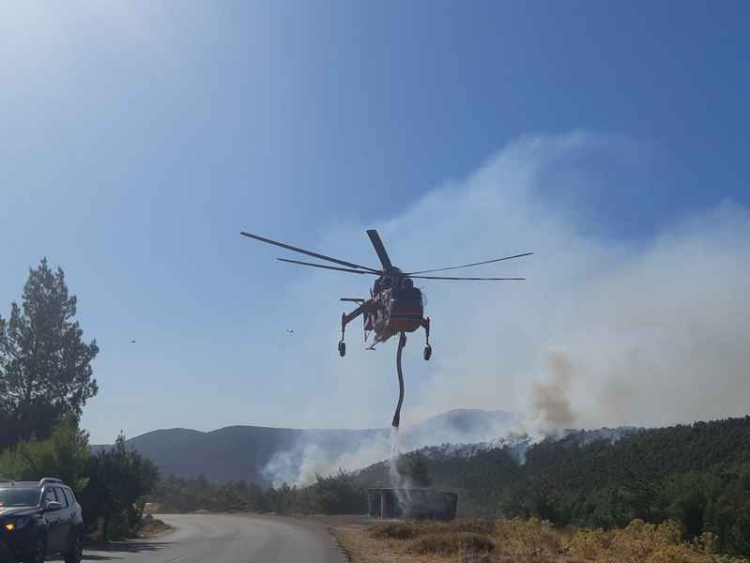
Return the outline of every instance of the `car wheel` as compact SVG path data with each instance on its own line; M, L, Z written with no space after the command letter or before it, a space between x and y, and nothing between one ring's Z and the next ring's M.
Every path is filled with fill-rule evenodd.
M78 563L82 560L83 546L83 536L81 532L77 532L74 537L73 544L70 551L64 556L65 563Z
M25 558L24 563L44 563L46 555L46 540L42 537L38 537L34 542L33 546L28 553L27 557Z

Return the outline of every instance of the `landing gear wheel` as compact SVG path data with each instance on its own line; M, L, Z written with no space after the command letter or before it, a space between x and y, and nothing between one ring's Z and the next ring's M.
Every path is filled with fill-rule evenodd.
M426 345L423 352L423 356L425 361L429 361L431 357L432 351L432 349L430 345Z
M338 344L338 350L341 357L344 357L346 353L346 345L344 341L340 341Z

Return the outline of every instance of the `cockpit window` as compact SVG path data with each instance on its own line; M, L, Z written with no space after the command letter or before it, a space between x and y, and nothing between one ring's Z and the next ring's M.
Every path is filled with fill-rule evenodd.
M412 286L410 287L405 285L393 291L392 298L401 302L406 302L421 303L422 295L420 290Z

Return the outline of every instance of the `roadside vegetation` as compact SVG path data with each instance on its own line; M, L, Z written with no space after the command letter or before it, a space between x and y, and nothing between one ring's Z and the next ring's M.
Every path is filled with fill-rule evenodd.
M745 559L716 554L715 538L709 532L690 542L683 540L680 525L670 521L653 525L636 519L625 527L608 531L570 528L556 528L549 522L533 518L524 518L491 520L458 520L448 523L426 522L392 522L368 526L358 525L340 526L334 530L340 541L355 563L387 562L392 563L586 563L747 563Z
M81 505L88 532L91 536L112 539L134 536L141 530L144 496L152 490L159 477L153 463L126 449L124 436L119 436L114 447L91 456L87 434L78 427L85 403L99 392L91 364L99 350L96 341L84 342L82 330L76 320L76 297L69 294L62 269L52 271L45 258L36 268L32 268L23 290L21 306L13 301L9 318L0 317L0 477L18 480L37 480L43 477L59 477L73 489Z

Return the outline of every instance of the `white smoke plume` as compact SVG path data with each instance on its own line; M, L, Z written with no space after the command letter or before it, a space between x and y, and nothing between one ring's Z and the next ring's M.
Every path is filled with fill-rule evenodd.
M312 435L302 438L290 449L276 453L263 469L264 477L275 486L285 484L303 486L312 484L318 475L330 475L341 469L348 471L359 469L384 460L395 461L400 454L429 446L448 444L467 444L486 443L485 447L491 447L490 442L516 428L518 421L506 412L467 413L463 411L455 411L419 424L406 426L398 432L391 428L371 432L358 442L332 444L330 440L321 440ZM406 486L406 482L400 482L398 476L394 474L394 485Z
M586 206L587 195L635 180L645 148L625 139L578 133L568 135L525 138L504 148L466 179L447 183L424 197L411 209L379 225L348 225L315 246L359 262L373 262L363 229L377 226L395 264L412 269L465 263L499 255L535 251L531 257L465 271L478 274L526 276L529 281L500 284L425 282L434 353L431 362L421 362L421 336L413 334L404 353L406 396L402 418L405 429L430 416L458 407L511 411L524 420L518 427L531 433L540 420L550 427L657 426L747 414L750 391L750 297L747 290L750 273L750 211L737 203L718 200L715 206L663 226L656 236L625 241L602 235ZM350 354L343 360L335 356L338 317L329 310L337 296L366 294L361 277L313 272L291 293L289 316L305 309L305 325L295 329L295 349L285 357L279 370L307 373L313 364L316 391L310 392L303 424L319 427L385 427L390 419L397 392L394 364L395 345L387 343L373 353L355 349L361 334L354 326L349 330ZM321 464L349 468L388 458L388 437ZM636 227L643 202L634 202L630 222ZM309 295L330 297L310 306Z

